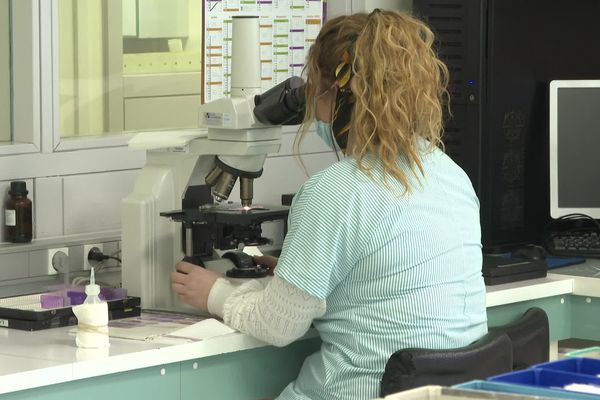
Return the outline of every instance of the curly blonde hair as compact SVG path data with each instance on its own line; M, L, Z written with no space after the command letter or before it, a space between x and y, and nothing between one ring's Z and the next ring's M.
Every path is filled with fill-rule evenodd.
M410 192L409 178L399 163L399 155L403 155L412 173L418 180L423 171L419 147L419 137L428 140L429 151L436 147L443 148L442 140L444 107L449 105L448 85L448 69L433 50L434 35L427 25L415 18L401 12L376 10L370 14L362 13L334 18L325 23L310 50L304 72L306 76L306 113L297 144L302 140L314 118L315 112L315 97L335 84L335 71L345 52L349 52L352 71L350 87L355 98L350 124L351 146L347 151L357 160L360 170L369 175L379 159L383 165L385 179L391 176L400 181L404 188L404 192Z

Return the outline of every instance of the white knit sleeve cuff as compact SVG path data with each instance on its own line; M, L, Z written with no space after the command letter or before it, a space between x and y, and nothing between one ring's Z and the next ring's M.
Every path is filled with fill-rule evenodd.
M216 315L223 318L224 312L224 306L227 298L236 290L236 286L232 285L229 281L223 278L218 278L215 282L209 294L207 302L208 311L212 314Z

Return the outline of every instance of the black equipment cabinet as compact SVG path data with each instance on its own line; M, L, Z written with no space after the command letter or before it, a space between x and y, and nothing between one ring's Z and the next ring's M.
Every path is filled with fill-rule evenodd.
M549 220L548 91L549 81L557 79L600 79L600 1L592 0L413 0L414 14L422 18L431 26L437 37L440 57L449 67L452 117L447 118L444 141L448 154L467 172L478 194L481 204L482 242L489 252L523 243L540 243L543 228Z

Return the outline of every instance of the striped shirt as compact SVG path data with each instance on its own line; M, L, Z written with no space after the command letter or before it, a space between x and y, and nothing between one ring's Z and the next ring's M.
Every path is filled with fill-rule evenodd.
M278 399L372 399L378 396L379 384L386 362L392 353L403 348L424 348L441 349L462 347L478 339L487 332L485 289L481 272L482 261L478 201L468 177L447 155L438 149L422 155L424 175L418 184L413 175L412 193L402 196L403 186L391 177L385 186L381 167L375 167L370 178L359 170L355 160L348 157L310 178L295 196L289 220L289 228L275 274L283 279L314 296L326 300L327 310L314 324L323 341L321 350L307 358L296 381L287 386Z

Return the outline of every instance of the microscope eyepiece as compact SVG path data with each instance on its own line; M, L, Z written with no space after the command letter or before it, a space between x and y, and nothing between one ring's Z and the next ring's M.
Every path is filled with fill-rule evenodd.
M235 184L239 176L240 179L240 197L242 206L247 207L252 206L253 194L253 185L254 179L262 176L262 170L254 172L243 171L232 167L226 164L217 157L215 157L215 164L209 173L205 176L205 183L211 187L211 191L217 202L220 202L228 199Z
M261 122L265 124L276 125L295 125L299 124L303 121L305 113L305 97L304 93L305 85L303 79L295 76L287 79L264 93L255 96L254 100L255 104L254 113L255 117Z

